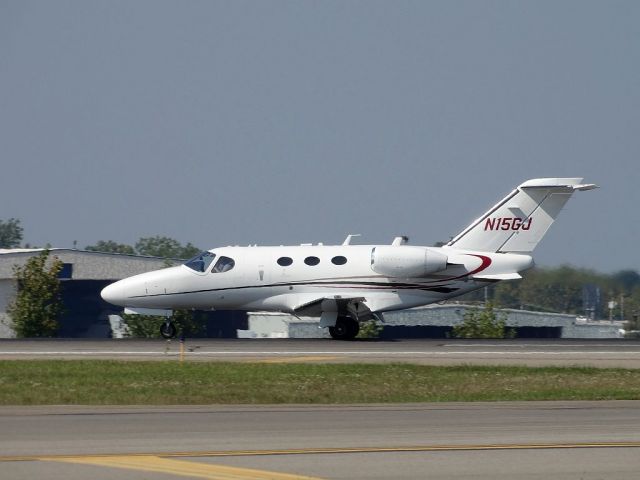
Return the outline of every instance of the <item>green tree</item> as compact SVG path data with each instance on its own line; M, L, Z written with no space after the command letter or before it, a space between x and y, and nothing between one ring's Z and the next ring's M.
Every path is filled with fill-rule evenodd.
M59 327L58 319L64 310L61 295L58 274L62 268L63 264L56 256L49 260L50 250L43 250L39 255L29 258L24 266L14 266L14 274L18 284L18 290L15 300L8 306L8 312L12 322L12 326L18 337L51 337L56 335Z
M495 304L499 304L507 308L523 308L540 311L570 313L577 315L586 315L585 308L586 293L599 290L601 297L598 305L594 298L589 298L589 306L596 305L595 318L608 318L607 302L611 300L616 301L618 305L614 311L614 316L619 319L623 310L625 319L630 319L632 314L640 308L640 274L633 270L622 270L612 274L605 274L586 269L569 266L562 266L555 268L534 268L524 273L522 280L502 282L486 287L487 295ZM479 302L484 300L485 288L458 297L462 302Z
M524 281L504 281L489 287L491 293L491 297L495 303L507 308L513 308L518 309L522 305L521 298L521 287Z
M206 329L204 327L205 323L205 312L183 309L173 311L172 319L176 326L179 334L189 337L194 337L202 335Z
M457 338L515 338L515 330L505 328L506 318L504 315L498 315L494 308L493 304L489 302L481 309L475 308L467 310L463 317L463 323L453 327L453 336Z
M624 309L624 319L634 323L634 330L640 330L640 286L636 286L629 294L624 296L624 305L619 306Z
M201 250L190 243L183 245L173 238L162 236L156 236L152 237L142 237L136 242L135 247L110 240L105 241L101 240L94 245L90 245L84 248L88 251L92 251L109 253L132 254L136 254L166 258L171 259L186 259L195 256Z
M640 274L633 270L622 270L617 272L612 275L612 280L623 292L628 294L636 287L640 287Z
M631 319L627 321L624 325L625 332L625 338L631 338L635 339L640 338L640 318L637 313L632 315Z
M384 328L384 327L377 319L373 318L366 321L361 322L358 334L355 338L364 339L374 339L379 337Z
M125 335L129 337L140 338L160 338L160 326L166 321L165 317L161 316L134 314L122 314L121 316L127 327L127 332Z
M523 305L537 310L572 313L578 314L582 312L582 295L583 287L591 281L591 272L564 266L556 269L537 269L530 272L522 282L520 289L520 300Z
M20 219L10 218L9 220L5 221L0 220L0 248L18 248L23 238L23 229L20 224Z
M125 244L121 244L111 240L106 241L99 241L94 245L92 245L85 247L85 250L90 251L110 253L129 254L134 254L136 253L133 247Z
M153 237L144 237L139 239L135 246L137 253L144 255L168 258L174 258L185 259L193 257L201 250L190 243L183 245L176 240L165 236L155 236Z
M628 338L640 338L640 286L636 286L629 295L625 297L624 312L624 316L627 321L624 326L626 332L625 336Z

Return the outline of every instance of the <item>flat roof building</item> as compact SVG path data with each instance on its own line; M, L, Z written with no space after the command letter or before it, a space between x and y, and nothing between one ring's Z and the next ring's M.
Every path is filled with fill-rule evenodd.
M496 313L505 319L505 327L515 330L516 338L621 338L624 334L624 322L592 321L569 314L538 312L509 309L495 309ZM384 327L379 338L384 339L407 338L448 338L452 336L453 327L463 322L465 312L479 306L453 302L445 304L436 304L385 313L382 315ZM327 329L319 328L319 318L297 317L283 313L263 312L250 312L248 316L248 330L238 332L238 336L246 338L329 338Z
M62 285L62 294L66 312L61 319L59 337L107 337L111 334L107 315L122 313L122 308L104 302L100 296L100 292L106 285L126 277L158 269L171 265L178 264L180 260L168 260L164 258L88 251L59 248L50 248L51 256L60 259L63 263L63 268L59 274ZM0 249L0 338L14 337L14 333L10 326L11 321L6 312L8 306L13 300L17 291L17 283L14 273L14 266L24 266L28 259L41 253L44 249Z

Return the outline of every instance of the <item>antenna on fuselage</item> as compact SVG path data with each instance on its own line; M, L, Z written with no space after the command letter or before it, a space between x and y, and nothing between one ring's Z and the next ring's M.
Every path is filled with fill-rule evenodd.
M344 246L349 245L351 244L351 240L355 237L358 237L362 235L360 234L349 234L346 238L342 244Z

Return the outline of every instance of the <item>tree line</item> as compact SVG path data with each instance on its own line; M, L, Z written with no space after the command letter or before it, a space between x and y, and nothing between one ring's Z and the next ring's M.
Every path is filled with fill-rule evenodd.
M116 242L111 240L103 241L99 241L94 245L85 246L85 250L97 252L152 256L165 258L182 259L189 259L197 254L202 250L190 243L184 245L172 238L164 236L154 236L152 237L142 237L133 246Z
M111 240L102 240L93 245L86 246L84 250L97 252L152 256L173 259L187 259L193 257L202 250L190 243L183 245L178 241L172 238L164 236L157 235L149 237L141 237L133 246L121 243ZM5 221L0 219L0 248L8 249L19 248L23 239L23 230L20 220L15 218L11 218ZM30 244L26 244L24 248L30 248Z
M637 271L628 269L609 274L597 272L593 270L564 265L559 267L536 267L524 273L522 280L500 282L461 297L462 300L481 302L489 301L501 308L509 308L548 312L568 313L595 319L635 320L640 312L640 275Z

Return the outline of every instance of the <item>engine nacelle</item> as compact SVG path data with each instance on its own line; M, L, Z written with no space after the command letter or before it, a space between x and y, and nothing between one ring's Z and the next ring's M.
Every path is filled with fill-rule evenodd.
M371 256L371 266L372 270L379 274L392 277L409 278L423 277L435 272L441 271L447 269L447 255L437 250L428 247L408 246L377 246L373 248Z

